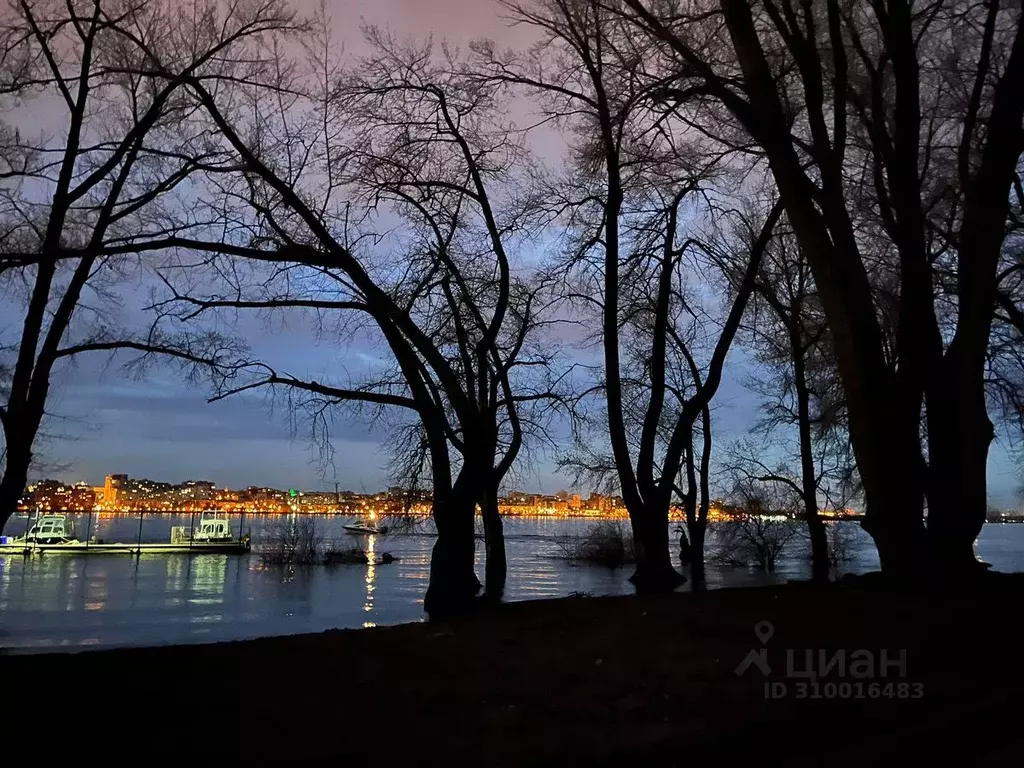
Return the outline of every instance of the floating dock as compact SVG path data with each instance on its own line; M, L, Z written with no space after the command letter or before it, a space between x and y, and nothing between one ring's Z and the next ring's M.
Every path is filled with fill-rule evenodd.
M250 552L251 546L247 536L240 540L219 542L163 543L103 543L74 541L61 543L39 543L20 541L13 541L0 545L0 555L35 555L54 554L77 555L116 555L169 554L221 554L240 555Z
M21 555L25 556L46 554L87 555L195 554L244 554L250 552L250 535L241 535L241 523L239 527L239 537L235 538L226 514L214 511L203 513L199 529L171 526L170 542L146 543L141 542L142 518L139 519L139 539L134 543L107 543L92 537L83 542L75 536L73 522L64 514L37 515L36 521L23 536L14 538L0 537L0 554Z

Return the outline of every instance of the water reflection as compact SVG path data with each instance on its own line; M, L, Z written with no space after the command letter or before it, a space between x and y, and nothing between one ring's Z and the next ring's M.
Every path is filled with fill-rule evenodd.
M175 558L167 564L166 578L169 592L175 595L174 600L180 599L176 596L183 591L183 588L187 582L189 567L191 560L187 558ZM169 599L168 604L174 604Z
M300 568L289 571L264 566L257 556L197 555L90 556L0 557L0 645L21 648L99 645L139 645L239 639L265 635L320 631L337 627L359 627L422 620L422 600L429 576L429 556L436 539L427 535L370 535L363 540L368 560L366 565ZM507 525L508 572L507 600L559 597L578 591L595 595L632 593L628 570L571 565L558 558L557 536L587 524L561 520L514 520ZM987 525L979 540L978 553L998 570L1024 569L1024 525ZM796 544L773 577L747 568L708 568L707 579L710 587L762 583L809 576L806 548ZM94 535L109 540L136 539L138 519L96 514L93 524ZM189 525L189 515L154 515L144 518L143 541L165 541L171 525ZM877 568L877 556L871 543L855 524L850 524L858 537L847 571ZM246 517L256 544L282 520L274 516ZM349 521L339 517L317 521L325 538L352 543L340 527ZM377 565L384 550L398 558L390 565ZM478 568L482 568L482 546L477 546Z
M12 567L10 561L12 558L6 556L0 555L0 612L7 606L3 598L9 591L9 584L11 579Z
M191 577L189 581L189 587L192 594L190 601L194 604L218 604L223 602L228 570L228 555L203 555L189 558L191 566Z
M367 537L366 555L367 561L365 580L365 596L363 608L364 613L371 613L374 608L374 596L376 569L376 536L372 534ZM361 625L365 628L377 626L375 622L367 620Z
M96 576L90 576L90 560L83 559L81 578L81 598L85 611L102 611L106 605L108 598L108 580L103 578L102 569ZM94 566L92 570L95 574L98 569Z

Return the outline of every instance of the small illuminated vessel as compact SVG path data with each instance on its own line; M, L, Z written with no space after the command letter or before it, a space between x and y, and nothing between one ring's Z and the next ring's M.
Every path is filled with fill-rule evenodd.
M38 544L51 544L68 543L75 540L74 524L65 515L50 514L39 517L26 534L25 538L29 543Z
M353 535L383 535L387 533L387 527L383 526L379 528L373 526L361 524L355 524L351 525L346 525L342 526L347 533Z
M220 543L232 541L234 539L227 514L223 512L203 512L200 520L198 529L194 532L191 538L194 543Z

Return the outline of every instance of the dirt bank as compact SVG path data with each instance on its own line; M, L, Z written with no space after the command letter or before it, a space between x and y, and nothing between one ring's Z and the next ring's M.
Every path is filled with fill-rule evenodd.
M457 622L430 623L213 645L123 650L65 656L2 657L4 740L41 756L71 750L110 748L122 758L172 756L180 749L233 762L306 761L496 765L551 763L632 765L645 758L660 758L663 765L690 765L707 758L721 765L865 764L894 757L935 757L946 765L1020 765L1024 753L1019 618L1024 579L1006 576L983 591L886 593L867 583L826 587L798 585L651 598L578 598L506 605ZM815 679L786 673L806 671L809 653L815 670L836 661L827 675ZM735 671L752 650L754 654L744 675ZM839 676L838 651L845 652L846 675ZM893 663L881 676L882 649ZM68 723L57 731L41 723ZM765 683L778 696L766 700Z

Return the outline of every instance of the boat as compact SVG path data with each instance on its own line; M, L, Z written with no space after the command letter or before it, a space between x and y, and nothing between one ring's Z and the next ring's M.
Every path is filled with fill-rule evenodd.
M75 540L74 527L73 521L68 520L67 515L57 514L48 514L40 516L26 534L23 540L33 544L52 544L67 543Z
M203 512L199 523L199 527L192 535L191 540L198 543L229 542L233 540L233 535L227 513L223 512Z
M385 535L387 532L387 526L382 526L378 528L373 526L361 524L354 524L352 525L346 525L342 526L346 533L353 535Z

